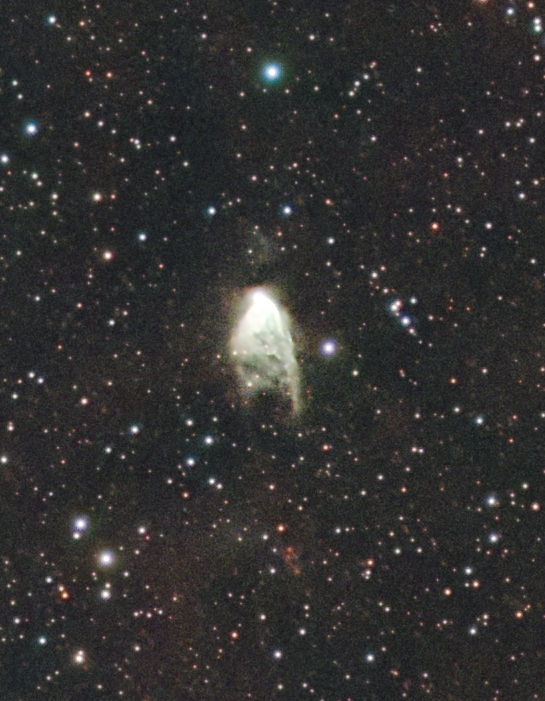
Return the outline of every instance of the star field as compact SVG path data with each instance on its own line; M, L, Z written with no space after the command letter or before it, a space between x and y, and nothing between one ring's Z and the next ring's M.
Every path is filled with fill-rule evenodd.
M545 197L545 3L516 1L297 3L270 1L24 4L16 0L2 14L0 72L0 404L0 688L2 701L112 701L368 700L503 701L544 699L545 336ZM297 411L284 383L271 372L255 397L242 393L230 345L239 301L253 288L264 289L286 314L277 330L296 357ZM273 355L265 342L247 345L271 362Z

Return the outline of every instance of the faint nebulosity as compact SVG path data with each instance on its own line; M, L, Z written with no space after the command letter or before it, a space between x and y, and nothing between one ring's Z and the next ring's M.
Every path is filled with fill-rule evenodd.
M25 3L15 0L3 7L0 29L0 377L2 382L0 430L0 698L4 701L243 701L397 701L528 701L545 698L545 305L545 3L507 0L300 2L265 0Z

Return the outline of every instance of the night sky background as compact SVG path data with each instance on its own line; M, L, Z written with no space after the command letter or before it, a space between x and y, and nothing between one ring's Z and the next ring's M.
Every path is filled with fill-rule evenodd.
M280 0L51 2L6 1L0 22L0 698L4 701L128 701L355 700L526 701L545 698L545 306L545 36L541 2L375 0L284 2ZM238 302L253 285L272 290L290 317L301 377L302 410L295 415L281 390L249 401L241 396L229 348Z

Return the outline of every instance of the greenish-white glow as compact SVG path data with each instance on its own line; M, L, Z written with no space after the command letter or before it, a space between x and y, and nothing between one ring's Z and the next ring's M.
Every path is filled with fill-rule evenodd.
M240 382L241 392L246 398L271 391L282 392L290 396L294 412L299 411L299 375L294 346L291 334L289 317L271 292L265 288L254 288L247 293L242 304L242 312L231 336L231 348Z

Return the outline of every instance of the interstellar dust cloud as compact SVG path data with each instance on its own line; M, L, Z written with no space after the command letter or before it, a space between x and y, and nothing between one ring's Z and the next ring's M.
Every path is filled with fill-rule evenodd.
M243 299L238 318L234 326L230 340L231 351L239 380L240 392L244 399L251 400L263 395L274 394L289 399L293 413L297 413L300 408L299 383L299 374L294 345L290 329L290 320L288 315L270 290L264 287L248 289Z

